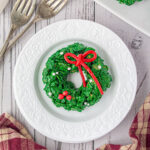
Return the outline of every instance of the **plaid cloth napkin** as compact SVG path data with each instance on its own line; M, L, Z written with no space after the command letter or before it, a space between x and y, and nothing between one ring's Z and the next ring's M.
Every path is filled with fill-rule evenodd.
M96 150L150 150L150 94L146 99L144 103L141 107L139 111L134 119L134 120L130 128L129 133L130 136L132 141L132 144L124 146L118 145L113 145L111 144L105 145L98 149Z
M24 127L17 121L11 116L9 114L5 113L0 116L0 150L45 150L47 149L35 143L34 142L30 135Z

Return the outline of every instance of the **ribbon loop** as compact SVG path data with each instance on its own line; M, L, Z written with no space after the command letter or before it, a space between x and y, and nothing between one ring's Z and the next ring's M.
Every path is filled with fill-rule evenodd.
M80 54L77 56L74 54L70 53L66 53L64 56L65 61L71 64L73 64L77 67L78 67L83 83L83 86L86 87L86 83L85 78L82 71L82 67L84 67L94 80L97 85L98 88L101 94L102 95L103 95L103 91L101 86L99 82L91 70L85 63L86 62L90 62L94 61L97 57L97 55L95 51L90 50L84 53L85 54ZM86 58L84 58L90 54L93 54L93 57L88 59ZM70 60L68 57L71 57L75 59L75 61Z
M97 57L97 55L95 51L90 50L88 51L83 54L84 60L84 62L90 62L94 61ZM93 57L88 59L84 58L90 54L93 54Z
M71 64L76 64L77 59L78 61L78 57L75 55L71 53L66 53L65 56L66 63L67 62ZM69 56L75 59L76 61L73 61L68 58Z

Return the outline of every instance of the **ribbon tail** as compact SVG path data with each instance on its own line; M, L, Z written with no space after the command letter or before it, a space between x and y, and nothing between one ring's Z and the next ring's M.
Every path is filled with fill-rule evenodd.
M83 87L86 87L86 83L84 75L82 71L81 65L79 66L78 67L79 71L83 82Z
M83 66L88 72L94 80L102 96L104 93L100 84L98 80L95 76L91 70L86 64L82 64Z

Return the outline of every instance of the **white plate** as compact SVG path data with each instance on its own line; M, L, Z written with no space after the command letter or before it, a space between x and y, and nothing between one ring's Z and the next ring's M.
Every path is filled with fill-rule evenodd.
M123 4L119 4L116 0L94 0L108 10L116 15L125 21L141 31L142 32L149 36L150 36L150 0L144 0L141 2L137 2L134 4L130 6L127 6Z
M30 39L22 51L17 62L14 73L14 91L16 100L22 114L31 125L41 133L50 138L60 141L74 143L89 141L101 137L116 127L125 117L129 111L134 100L136 89L137 81L136 68L132 57L128 49L119 37L111 31L103 26L90 21L76 20L68 20L55 23L43 29ZM71 111L70 113L62 108L56 108L55 106L47 96L43 90L42 78L41 74L44 67L45 62L50 55L60 48L61 48L77 41L97 49L97 53L104 58L105 62L110 68L113 79L112 86L105 94L99 103L87 109L80 113Z

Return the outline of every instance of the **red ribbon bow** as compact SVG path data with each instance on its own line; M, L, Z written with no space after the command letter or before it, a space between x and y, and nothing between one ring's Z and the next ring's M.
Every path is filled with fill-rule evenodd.
M66 53L64 56L65 61L71 64L73 64L77 67L78 67L83 83L83 86L86 87L86 83L84 75L82 71L82 67L80 66L83 66L91 76L94 80L102 96L104 94L101 86L98 80L95 76L93 72L91 70L85 63L86 62L90 62L94 61L97 57L97 55L95 51L90 50L84 53L85 54L80 54L77 56L74 54L70 53ZM93 54L94 55L93 58L87 59L85 57L90 54ZM77 61L72 61L67 57L69 56L75 59Z

